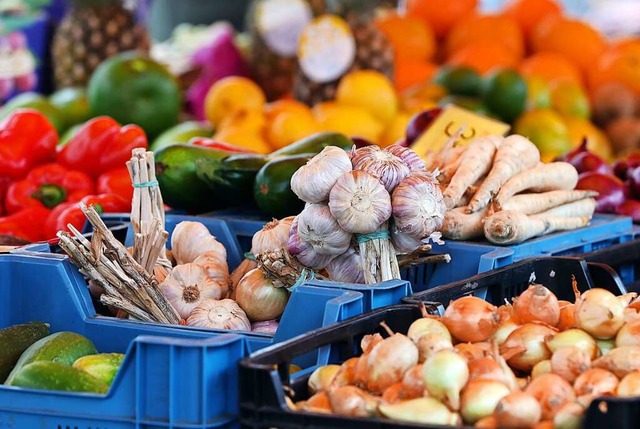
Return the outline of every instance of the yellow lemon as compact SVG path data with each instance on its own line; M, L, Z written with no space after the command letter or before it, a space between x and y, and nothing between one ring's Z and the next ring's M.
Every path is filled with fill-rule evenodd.
M536 76L531 77L526 79L527 89L527 94L526 109L545 109L551 107L551 92L548 83L543 80L543 79Z
M568 128L560 115L554 111L549 109L535 109L524 113L515 121L513 132L529 138L540 150L542 162L547 162L551 161L556 157L566 152L570 149L569 134Z
M336 100L339 104L343 105L363 108L373 115L377 120L384 124L390 122L395 115L398 109L398 101L393 84L385 75L376 71L368 70L351 72L341 79L337 89Z
M567 80L561 80L551 85L551 107L562 115L569 116L574 116L586 119L590 118L590 103L587 95L581 86L574 82Z
M205 98L205 115L208 121L215 126L218 126L225 116L238 111L261 110L263 106L266 102L266 98L262 90L256 83L249 79L242 77L227 77L216 82L209 90Z
M412 117L411 113L405 112L399 112L389 124L388 124L383 133L380 142L380 146L385 147L393 144L404 138L406 133L406 129L408 124Z
M360 137L377 144L385 127L372 115L367 110L358 107L339 105L324 105L318 110L314 109L314 115L315 115L321 130L339 132L351 137Z
M232 127L228 127L218 131L214 134L213 139L243 147L254 151L258 153L266 154L271 152L273 149L261 135L259 134L243 128Z
M578 147L581 143L583 138L587 137L587 149L609 162L613 159L613 148L606 134L588 120L582 118L567 116L563 119L567 127L571 149Z

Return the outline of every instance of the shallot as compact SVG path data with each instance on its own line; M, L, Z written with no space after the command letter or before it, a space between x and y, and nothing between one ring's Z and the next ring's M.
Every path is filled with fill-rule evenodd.
M326 391L331 386L336 375L340 369L340 365L325 365L318 368L313 372L309 378L308 383L308 388L310 393L314 394L321 391Z
M366 380L366 385L370 392L380 393L392 384L401 381L405 372L418 363L418 350L414 343L407 337L401 334L395 334L374 345L366 359L368 372Z
M379 410L382 415L393 420L404 421L423 424L440 425L459 425L461 422L460 417L457 413L453 413L441 402L433 398L426 397L403 401L396 404L380 404Z
M558 349L554 352L551 358L551 364L552 372L559 375L563 378L571 383L581 374L590 368L591 360L590 356L583 351L575 347L566 347Z
M445 311L442 321L448 329L453 337L460 341L467 342L481 342L486 340L494 334L498 327L499 317L497 309L495 306L480 298L472 296L466 296L459 299L452 301Z
M619 382L618 378L612 373L606 370L599 368L591 368L578 376L573 385L578 400L583 406L587 407L595 397L614 394Z
M595 368L602 368L612 372L612 373L621 378L630 372L637 370L640 370L640 346L623 346L612 349L604 356L599 358L592 362L592 366Z
M596 340L586 332L579 329L568 329L555 335L546 342L546 344L552 353L564 347L574 347L584 352L590 359L594 359L597 357L598 351Z
M595 288L582 293L576 300L574 312L575 326L590 334L597 339L606 339L613 338L624 323L624 304L612 293L604 289Z
M542 285L538 284L533 284L519 296L513 300L513 308L519 322L526 323L538 321L553 326L558 324L560 316L560 308L556 296L548 289Z
M581 429L584 416L585 410L578 402L567 402L559 408L553 418L554 429Z
M511 366L517 369L525 371L530 371L538 362L551 358L551 352L545 343L547 339L552 337L556 332L551 328L545 325L536 323L528 323L519 327L511 333L500 348L500 352Z
M453 350L442 350L437 352L426 361L423 365L423 377L425 385L430 395L444 401L452 410L458 410L460 406L460 392L467 382L469 378L469 369L466 359Z
M540 421L542 412L541 407L535 397L525 392L512 392L500 400L496 406L494 414L499 427L516 428L529 428Z
M502 383L494 380L477 379L469 382L462 391L461 402L461 413L465 422L474 423L478 420L493 414L499 401L511 393L509 388Z
M617 396L622 397L636 397L640 396L640 371L636 370L629 373L621 379L617 387L616 392Z
M535 397L542 407L542 419L547 420L552 419L559 408L567 402L571 401L575 401L575 394L571 385L559 375L551 373L546 373L532 380L526 388L525 392L530 394Z

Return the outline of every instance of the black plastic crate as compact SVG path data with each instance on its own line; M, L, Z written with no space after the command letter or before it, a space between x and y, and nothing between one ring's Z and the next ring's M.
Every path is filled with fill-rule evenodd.
M478 275L466 280L422 292L405 299L406 304L386 307L312 332L276 346L265 349L240 362L240 419L242 427L255 429L262 428L318 429L367 428L377 429L398 428L444 428L448 426L410 424L381 419L348 418L330 415L291 411L285 402L285 388L294 392L296 400L307 399L307 383L311 368L301 373L289 374L289 364L298 356L318 349L318 364L339 363L360 354L359 344L363 336L377 332L387 336L380 326L382 320L395 332L406 333L412 322L421 317L418 302L423 301L432 313L442 309L452 300L472 293L497 305L517 295L534 281L545 285L561 299L573 300L574 296L571 284L572 275L576 278L578 287L582 292L594 286L588 265L583 259L564 257L547 257L530 259L499 270ZM623 399L602 399L593 402L588 412L587 419L584 429L600 429L606 425L622 429L640 428L640 401ZM603 270L600 286L619 294L625 291L615 272L611 271L607 280Z
M627 290L635 292L640 292L640 237L633 240L614 245L610 247L587 253L581 256L595 268L591 270L596 286L599 282L597 277L600 270L614 269L620 277Z

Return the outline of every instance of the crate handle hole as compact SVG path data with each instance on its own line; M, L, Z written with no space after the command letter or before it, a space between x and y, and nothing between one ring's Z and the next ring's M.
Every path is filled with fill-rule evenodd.
M606 402L604 401L600 401L598 404L598 408L601 413L606 414L607 414L608 410L608 406Z

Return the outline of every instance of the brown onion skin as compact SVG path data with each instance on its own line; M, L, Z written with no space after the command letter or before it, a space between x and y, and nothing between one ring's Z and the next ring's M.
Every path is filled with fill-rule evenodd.
M465 296L450 303L445 312L442 321L456 339L462 342L483 342L492 336L497 329L499 321L499 315L496 307L489 303L479 298L472 296Z
M574 390L579 402L584 406L588 406L593 399L599 396L607 396L615 394L619 379L612 373L606 370L599 368L591 368L578 376L573 384Z
M554 335L556 331L546 325L537 323L527 323L514 330L507 338L499 350L503 356L511 352L515 353L515 355L509 358L505 357L510 366L516 369L529 372L539 362L551 358L551 352L546 345L546 340ZM537 350L533 349L532 345L536 346Z
M493 359L489 357L486 357L475 360L469 362L469 381L476 379L481 379L498 381L506 384L504 372L498 363Z
M499 427L518 428L529 428L540 421L542 412L541 407L536 398L529 394L524 392L513 392L500 400L494 412L495 417Z
M540 322L553 326L558 324L560 317L560 308L556 296L544 286L537 284L532 285L519 296L514 299L513 307L518 319L521 323Z
M557 410L565 403L571 401L576 401L575 393L571 385L561 377L556 374L550 373L546 373L532 380L526 388L525 392L530 394L536 398L541 405L542 409L542 420L548 420L552 419Z

